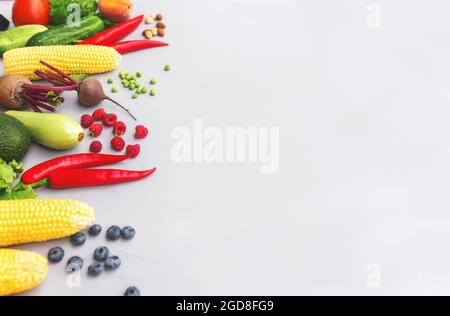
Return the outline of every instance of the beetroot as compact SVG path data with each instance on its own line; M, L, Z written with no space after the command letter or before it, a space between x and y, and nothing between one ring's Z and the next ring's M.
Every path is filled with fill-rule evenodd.
M133 119L137 120L130 112L130 111L117 102L106 95L101 84L98 79L92 77L88 77L79 82L69 75L59 70L43 61L39 62L51 70L52 71L35 71L35 74L43 80L47 81L54 85L53 87L45 87L52 91L59 89L58 91L70 91L76 90L78 94L78 99L81 105L88 107L93 107L99 105L104 100L108 100L125 110Z

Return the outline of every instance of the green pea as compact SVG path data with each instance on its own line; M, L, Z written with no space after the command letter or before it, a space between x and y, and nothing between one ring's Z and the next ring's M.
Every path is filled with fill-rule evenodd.
M125 77L127 80L131 80L132 79L132 75L128 74L127 73Z
M156 96L157 92L156 94L156 89L151 89L150 92L150 96Z
M114 79L112 78L108 78L107 81L108 84L112 84L114 81Z
M142 94L146 94L148 91L149 90L145 87L143 87L140 89L140 93Z
M135 85L137 88L140 87L141 83L140 85L140 82L137 82L136 80Z
M132 99L137 99L139 95L135 93L135 94L132 95Z
M129 87L130 85L131 84L127 81L126 80L123 84L124 87Z
M157 82L158 81L154 78L153 77L150 81L151 86L152 85L155 85Z
M136 87L135 84L130 84L130 90L135 90Z
M170 71L171 70L171 66L170 65L166 65L164 68L165 71Z
M136 76L131 76L131 80L135 81L137 79Z
M137 79L138 78L142 77L142 73L138 71L136 74Z
M116 87L112 87L111 92L113 93L117 93L118 92L118 88Z

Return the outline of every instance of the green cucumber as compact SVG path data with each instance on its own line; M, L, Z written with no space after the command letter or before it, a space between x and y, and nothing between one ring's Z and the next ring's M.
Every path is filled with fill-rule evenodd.
M51 28L44 32L35 35L29 39L27 46L41 46L64 45L70 45L89 38L105 29L104 23L98 16L92 16L81 19L79 27L71 26L65 24Z
M7 31L0 33L0 56L2 56L6 51L17 48L25 47L30 38L35 35L42 32L47 31L47 27L40 25L24 25L26 26L21 26L13 28Z
M7 111L5 114L15 118L25 125L27 127L31 134L33 141L51 149L58 150L65 150L70 149L78 145L84 139L84 132L79 122L69 116L61 114L28 112L22 111Z

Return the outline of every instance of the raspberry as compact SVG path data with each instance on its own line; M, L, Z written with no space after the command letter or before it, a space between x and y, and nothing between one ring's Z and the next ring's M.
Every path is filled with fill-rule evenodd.
M89 128L94 122L94 121L93 117L87 114L83 115L82 114L81 120L81 124L83 128Z
M98 109L94 112L92 116L95 121L102 121L105 116L107 115L104 109L102 108L100 108Z
M135 144L137 145L128 145L126 148L126 154L129 155L130 158L136 158L139 154L141 149L139 144Z
M121 136L125 134L127 128L124 122L120 121L119 121L114 124L113 131L116 137L117 136Z
M101 152L103 146L102 145L99 141L93 141L90 146L90 151L94 153L98 153Z
M114 137L111 141L111 145L114 150L119 152L123 150L124 149L126 144L125 143L124 139L120 137Z
M102 119L104 125L108 127L112 127L117 121L117 115L113 114L106 114L106 116Z
M135 137L139 139L143 139L143 138L147 137L148 133L148 129L145 126L141 125L137 125L135 131Z
M89 128L89 133L92 137L96 137L100 136L103 131L103 127L102 125L98 123L93 123Z

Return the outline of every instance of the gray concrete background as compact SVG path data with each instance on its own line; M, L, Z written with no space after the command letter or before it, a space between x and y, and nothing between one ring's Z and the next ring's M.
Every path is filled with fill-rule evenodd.
M450 26L448 1L381 0L370 6L371 1L347 0L190 0L136 0L136 13L162 12L166 17L168 41L171 47L126 55L119 70L142 71L146 76L158 78L158 96L131 101L127 92L115 95L119 101L129 105L142 122L150 127L151 137L142 142L143 154L139 159L122 164L123 168L137 169L158 166L160 170L152 178L141 182L119 186L58 192L43 189L41 197L76 198L95 206L99 223L106 227L111 224L134 225L139 233L133 242L106 243L103 237L92 239L82 248L73 248L65 240L21 247L45 254L51 246L63 245L69 255L80 255L88 259L96 246L105 244L125 262L120 270L94 280L82 275L80 288L68 287L63 265L51 266L47 281L27 295L120 295L128 285L138 285L145 295L278 295L313 294L450 294L450 201L448 194L450 187ZM171 160L171 131L180 126L191 126L196 118L202 118L206 126L280 126L280 170L272 174L261 174L256 164L179 164ZM25 161L28 166L56 155L35 145ZM60 111L79 117L84 111L70 98ZM9 12L10 2L0 2L0 12ZM72 152L86 151L89 142L85 142ZM169 62L174 70L166 74L161 69ZM141 38L139 30L131 37ZM122 119L130 120L117 109ZM109 75L100 75L104 82Z

